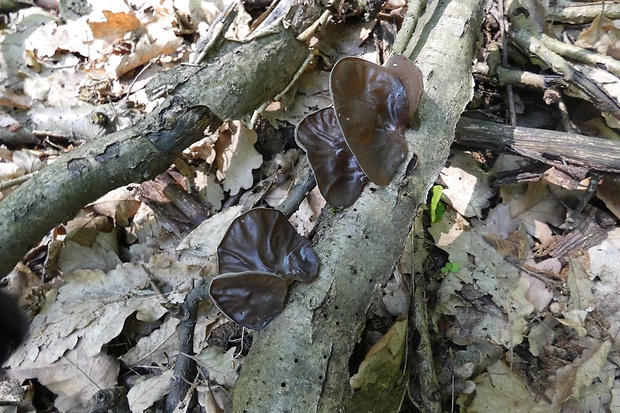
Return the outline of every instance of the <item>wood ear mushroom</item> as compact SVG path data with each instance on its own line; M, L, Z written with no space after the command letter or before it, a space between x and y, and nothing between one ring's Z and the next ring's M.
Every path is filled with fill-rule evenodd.
M391 56L383 67L358 58L343 58L334 65L330 77L330 89L334 105L332 112L325 109L310 114L303 119L296 128L296 140L308 154L308 158L316 177L319 188L328 202L335 206L347 206L356 201L365 183L359 172L377 185L387 186L401 163L405 160L408 152L404 131L417 111L423 93L422 74L415 64L403 56Z
M307 239L298 234L282 213L276 210L261 208L255 208L237 217L230 226L217 249L218 261L220 275L213 279L209 288L211 297L222 312L228 317L242 326L255 330L261 330L283 310L288 287L293 281L311 282L319 273L319 260Z

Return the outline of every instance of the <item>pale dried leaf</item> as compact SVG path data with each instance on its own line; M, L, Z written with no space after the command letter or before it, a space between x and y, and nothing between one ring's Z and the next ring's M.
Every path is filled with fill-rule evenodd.
M220 211L224 197L224 192L213 174L205 172L200 169L196 171L196 178L194 179L194 183L198 192L198 197L205 205L209 205L209 211L214 214Z
M177 36L173 28L174 21L172 17L166 20L160 20L146 26L146 32L138 38L132 53L120 55L116 54L110 55L105 65L105 69L108 74L114 78L118 78L132 70L140 66L148 63L153 59L161 55L170 55L177 51L181 46L183 41L181 37Z
M180 322L178 318L168 317L160 327L147 336L140 339L137 344L126 353L119 358L129 367L137 365L163 365L169 361L171 355L176 354L179 343L177 332L178 326Z
M472 219L472 225L478 234L485 236L493 236L506 239L512 231L516 230L519 226L517 222L512 217L509 206L504 204L498 204L495 208L491 209L484 220Z
M12 160L19 168L24 170L26 174L27 173L35 172L44 168L45 164L42 163L39 158L39 154L33 151L23 149L13 152Z
M58 395L54 403L57 409L62 412L88 412L92 406L91 397L100 389L116 385L119 371L119 364L115 357L102 353L92 355L88 353L87 343L80 342L74 350L68 350L62 357L53 363L48 363L44 360L39 359L33 360L27 359L18 367L11 367L11 375L22 381L35 378L43 385Z
M325 200L320 193L318 187L315 187L305 198L300 205L297 211L293 214L289 220L299 234L303 236L308 236L312 231L318 222L318 218L326 204Z
M539 182L528 184L525 193L513 192L509 193L507 189L502 189L502 196L505 200L509 199L508 204L513 218L519 222L524 224L528 234L537 239L543 244L549 241L552 234L549 224L558 227L564 222L565 214L565 209L561 202L548 190L546 182L540 180Z
M587 316L588 312L584 310L570 309L571 310L562 311L563 318L558 318L558 321L564 325L570 327L575 330L580 337L585 337L587 333L585 326L585 320Z
M52 13L36 7L30 7L18 11L16 20L20 23L18 30L10 31L0 33L0 43L2 51L0 54L0 80L15 79L20 73L24 73L27 70L24 55L27 49L25 45L28 38L42 26L50 22L58 22L59 18Z
M509 368L500 360L489 366L486 372L476 380L476 394L473 401L468 407L468 411L480 413L520 413L524 412L535 413L548 413L552 411L551 406L541 401L536 401L537 398L529 392L522 378Z
M476 216L480 219L483 210L489 206L489 200L494 194L489 185L489 174L481 169L469 155L464 153L459 153L451 160L451 165L442 169L441 178L446 186L442 193L442 198L458 212L465 217L472 217Z
M88 205L85 209L114 219L119 226L125 227L129 226L130 221L136 214L141 204L136 198L134 191L126 187L122 187L108 193L94 202Z
M556 319L552 317L546 317L542 322L534 324L530 329L528 336L529 351L533 356L538 357L543 351L546 346L551 345L555 337L555 333L554 328L558 323Z
M556 374L555 391L553 398L554 405L558 407L568 399L579 400L582 390L601 374L601 371L607 359L608 354L611 349L611 342L607 341L593 343L591 347L584 350L582 356L577 359L572 363L559 369Z
M64 248L60 251L60 256L58 260L58 267L66 274L70 274L77 270L95 270L108 271L117 267L122 262L118 256L118 249L116 231L108 233L98 233L95 241L91 247L82 245L70 239L66 240Z
M128 392L127 397L130 407L132 413L142 413L156 402L160 400L169 392L171 379L173 375L173 370L168 370L157 376L148 378L140 381L133 386Z
M10 366L17 367L27 359L33 362L44 363L52 363L62 356L67 350L74 348L79 338L84 345L84 354L89 357L98 354L102 347L121 333L126 318L133 314L138 320L152 322L162 317L168 311L162 305L162 298L152 290L150 277L141 265L126 263L107 273L99 271L77 271L69 276L65 276L66 284L59 289L56 299L49 297L47 306L35 318L31 324L30 336L9 361ZM145 264L155 283L172 287L172 291L165 296L172 302L181 302L199 275L188 267L175 261L152 258L152 263Z
M384 336L369 350L361 364L357 373L350 377L350 381L351 387L355 390L367 392L380 393L388 389L391 383L398 378L401 373L401 366L407 334L407 320L396 321Z
M569 303L573 309L584 310L589 312L594 310L596 301L592 292L594 285L588 276L580 260L569 257L569 270L567 279L567 283L570 293Z
M435 310L437 314L455 315L459 313L458 308L466 305L457 298L456 292L461 290L464 284L470 284L475 290L490 295L497 306L507 313L508 324L502 317L494 317L494 321L486 320L484 330L495 343L502 344L510 347L520 343L527 327L526 317L532 312L533 306L524 296L530 286L526 279L520 277L518 269L510 264L475 231L469 230L458 215L446 213L441 221L432 225L429 230L438 247L449 253L449 261L460 265L460 270L455 274L448 274L440 284ZM488 323L496 323L496 327Z
M242 209L239 205L224 210L202 222L199 226L186 236L184 240L178 245L177 249L180 253L179 261L190 262L197 260L205 261L215 256L218 246L233 220L241 214Z
M231 348L226 352L219 347L212 346L203 350L196 358L200 367L205 369L209 378L218 384L227 388L231 389L234 385L237 379L239 369L243 363L244 357L235 357L235 347Z
M615 27L614 22L606 17L602 14L599 14L592 22L590 28L581 32L575 43L579 46L584 48L597 50L600 54L606 54L610 48L614 48L617 40L620 38L620 31Z
M550 303L554 296L553 291L550 291L546 284L539 279L529 275L525 272L523 272L522 275L529 283L529 288L526 293L525 297L534 307L535 311L542 312Z
M224 190L229 191L231 196L237 194L242 189L249 189L253 184L254 180L252 170L261 167L263 160L262 155L257 152L254 146L257 140L257 135L255 131L247 128L242 122L234 121L232 128L233 132L230 143L219 155L218 167L224 181L223 186Z
M589 264L590 268L588 272L591 277L597 277L599 281L594 284L594 295L596 299L596 307L605 317L610 324L609 333L613 338L620 333L620 298L618 294L620 289L620 251L617 246L620 229L616 228L608 233L608 238L598 245L588 249Z

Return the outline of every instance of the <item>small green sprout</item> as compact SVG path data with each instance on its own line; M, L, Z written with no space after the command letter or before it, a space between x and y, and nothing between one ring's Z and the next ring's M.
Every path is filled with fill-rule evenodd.
M457 263L455 263L447 262L441 270L441 273L445 274L452 273L456 274L459 270L460 269L460 265Z

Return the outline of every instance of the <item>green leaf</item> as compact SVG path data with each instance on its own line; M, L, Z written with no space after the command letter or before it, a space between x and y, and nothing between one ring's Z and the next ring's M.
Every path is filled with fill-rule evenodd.
M432 194L429 207L431 218L431 222L434 223L441 221L443 217L445 210L445 204L441 201L441 197L443 189L441 185L436 185L431 188Z

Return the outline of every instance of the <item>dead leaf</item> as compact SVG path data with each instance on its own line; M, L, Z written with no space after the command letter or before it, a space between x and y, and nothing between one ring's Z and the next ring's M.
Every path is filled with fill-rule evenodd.
M253 185L254 181L252 170L261 167L263 160L262 155L257 152L254 146L257 140L257 135L255 131L247 128L241 121L234 121L221 133L229 135L230 143L221 149L217 144L218 155L216 159L218 168L218 178L223 181L223 187L225 191L230 191L230 196L238 194L241 189L248 189Z
M562 404L569 400L578 401L584 388L590 385L593 380L599 376L604 365L607 359L608 354L611 349L611 343L606 340L602 342L592 342L591 347L584 350L582 356L577 359L571 364L561 368L556 373L555 387L553 398L553 404L559 409Z
M132 367L138 365L163 365L169 362L171 356L177 353L179 343L177 331L180 320L174 317L168 317L159 328L154 331L147 336L141 338L136 345L118 359L124 362L127 366Z
M450 166L442 168L441 178L446 186L442 193L442 198L457 211L462 215L466 217L482 217L482 211L489 206L489 200L494 194L488 184L489 178L489 174L481 169L469 154L460 153L455 155L451 162Z
M614 337L620 334L620 298L618 294L620 290L620 253L620 228L614 228L608 232L607 239L598 245L588 249L589 264L590 266L588 273L593 277L597 277L598 282L594 282L594 288L593 292L596 299L596 309L601 312L610 323L609 334Z
M239 205L224 210L204 221L195 229L178 245L177 250L181 255L178 259L183 262L201 262L204 264L211 256L212 260L217 251L217 248L233 220L240 215L242 209Z
M588 276L580 260L569 257L569 270L567 280L567 284L570 291L570 296L569 303L572 308L580 310L585 310L589 312L594 310L596 301L592 293L594 285Z
M535 183L528 184L525 192L520 192L514 186L511 191L510 189L502 186L501 193L504 200L510 208L511 215L516 221L524 224L528 234L535 238L543 244L548 242L552 234L549 224L558 227L564 222L565 216L565 209L561 202L548 190L547 183L541 180Z
M10 371L11 375L21 381L37 378L39 382L53 392L58 395L54 403L57 409L62 412L88 412L92 406L91 397L101 389L116 385L119 371L119 364L115 357L102 353L92 355L87 350L88 343L80 342L74 349L66 351L62 356L53 363L49 363L39 358L28 358L18 366L13 366ZM36 356L36 353L31 353L31 356Z
M125 186L112 191L85 207L85 211L91 211L101 215L113 218L118 225L124 227L129 226L130 221L136 214L141 204L136 198L134 191Z
M467 411L482 413L520 413L524 412L535 413L548 413L553 411L550 405L538 400L537 403L535 395L529 392L521 377L509 369L502 361L498 361L488 367L487 372L476 379L476 391L475 396L471 404L467 407Z
M590 28L582 32L577 39L575 43L579 46L588 49L593 49L602 54L607 54L610 49L614 49L616 44L620 37L620 31L615 27L614 22L606 17L602 14L599 14L592 22Z
M239 369L243 363L244 358L235 356L236 347L232 347L227 352L219 347L212 346L203 350L196 358L200 367L205 369L206 375L211 380L220 385L230 389L233 387L237 379Z
M385 335L369 350L361 364L358 373L354 374L350 379L350 383L353 390L358 390L371 391L376 393L380 393L388 387L391 382L395 380L402 374L402 370L401 366L407 334L407 319L403 319L395 322Z
M468 306L457 293L467 285L480 295L489 295L497 307L502 309L507 314L506 319L488 312L484 315L484 319L475 322L480 325L479 331L484 337L488 337L495 343L510 347L521 343L528 324L526 319L533 310L532 304L526 299L525 295L529 288L527 280L521 277L517 268L510 264L475 231L471 230L460 215L453 211L447 211L442 220L432 225L429 231L438 247L449 253L449 262L459 264L460 269L456 274L450 273L442 280L438 292L438 298L435 308L435 314L456 315L461 313L460 308ZM474 325L468 325L473 331L478 328Z
M87 23L91 29L92 33L95 38L104 38L110 36L118 37L120 35L141 28L142 25L138 19L130 14L125 13L123 12L115 13L108 10L101 10L104 16L106 21L102 22L92 21L88 21Z
M132 263L126 263L109 272L82 270L65 277L66 284L58 290L56 300L51 292L45 307L31 323L31 335L13 355L8 364L13 368L17 368L27 360L39 363L52 363L59 359L66 351L74 348L78 341L84 345L82 352L87 356L95 356L101 351L102 347L121 333L126 318L133 314L138 320L152 322L162 317L168 311L162 305L162 298L152 290L151 281L162 285L166 284L174 288L165 297L172 302L180 302L198 275L195 271L175 261L152 258L152 263L146 265L153 279L146 272L142 266Z
M173 370L168 370L157 376L151 377L138 381L128 392L127 397L132 413L142 413L156 402L160 400L169 392L171 379L173 375Z
M61 250L58 262L59 268L66 274L70 274L77 270L96 270L107 271L115 268L122 262L118 256L118 249L116 231L108 233L98 233L95 241L91 246L87 247L69 239L65 241L65 247Z

